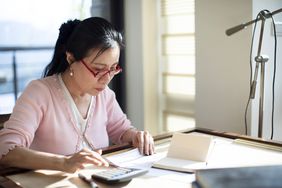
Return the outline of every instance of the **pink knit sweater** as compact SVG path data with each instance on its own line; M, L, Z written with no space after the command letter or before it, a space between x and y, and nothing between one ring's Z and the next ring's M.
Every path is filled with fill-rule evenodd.
M10 119L4 124L4 128L0 132L0 158L11 150L16 146L27 147L35 150L59 154L68 155L78 152L80 144L83 138L83 135L75 124L75 120L69 105L65 97L57 75L54 75L43 79L32 81L25 90L17 101ZM109 140L114 143L121 143L120 138L124 132L132 127L130 122L122 111L116 100L114 92L107 88L94 98L89 118L84 135L87 141L93 149L105 147L109 145Z

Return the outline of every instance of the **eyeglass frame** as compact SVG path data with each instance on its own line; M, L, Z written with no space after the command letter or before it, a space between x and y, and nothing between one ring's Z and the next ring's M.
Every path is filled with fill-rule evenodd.
M114 70L108 70L98 78L101 78L105 76L105 75L109 73L110 76L114 76L122 72L122 68L117 64L115 71L117 70L119 72L111 74L113 71ZM96 73L86 64L84 60L80 60L85 67L86 67L88 71L90 71L95 78L97 78L97 75L100 73L104 72L106 70L98 71Z

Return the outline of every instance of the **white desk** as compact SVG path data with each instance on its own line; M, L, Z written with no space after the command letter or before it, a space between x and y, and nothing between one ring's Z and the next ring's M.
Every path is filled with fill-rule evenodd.
M156 154L151 156L141 156L134 150L129 149L123 150L106 155L108 157L113 161L123 166L132 166L142 168L148 168L149 172L142 176L138 177L127 183L113 185L109 185L96 181L100 188L107 187L155 187L175 187L179 188L183 187L187 188L191 187L191 183L195 178L194 174L176 172L151 168L150 167L154 161L158 160L166 154L170 139L166 138L156 142ZM255 147L248 145L235 143L234 139L217 136L215 136L216 144L211 154L208 165L209 168L218 167L251 166L258 165L282 164L282 152L273 150L266 149L259 147ZM18 183L21 187L28 188L49 187L47 188L62 187L91 187L77 177L77 174L68 174L56 171L38 170L14 175L6 176L10 179ZM82 173L89 174L94 170L90 168L81 171ZM191 134L203 134L195 131ZM279 149L282 149L282 146L274 146ZM257 143L255 139L254 143Z

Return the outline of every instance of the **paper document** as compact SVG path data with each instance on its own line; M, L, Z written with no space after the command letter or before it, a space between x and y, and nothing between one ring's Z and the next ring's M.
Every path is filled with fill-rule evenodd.
M212 138L211 136L203 135L186 134L180 133L175 133L172 138L171 144L168 150L167 156L158 161L153 164L153 167L172 170L186 172L193 172L198 169L206 168L206 166L209 154L213 146Z
M180 183L184 183L185 186L179 185L181 184L175 184L179 186L174 186L177 187L187 187L187 183L188 184L195 180L195 176L191 174L183 173L174 171L174 172L162 169L152 168L151 168L153 164L166 156L168 148L170 142L166 142L168 143L159 144L155 146L156 153L152 155L148 156L141 155L138 150L139 149L133 149L128 151L113 155L109 156L107 156L107 159L120 166L124 167L128 167L144 169L148 169L149 171L148 173L144 175L146 179L152 181L157 180L157 185L159 185L159 181L166 182L169 180L175 183L177 182ZM168 184L169 186L169 181Z
M159 160L165 156L165 153L162 152L148 156L141 155L138 150L139 149L132 149L132 150L118 154L112 156L108 156L107 159L115 164L116 164L119 166L126 167L145 168L150 168L152 165L152 163Z

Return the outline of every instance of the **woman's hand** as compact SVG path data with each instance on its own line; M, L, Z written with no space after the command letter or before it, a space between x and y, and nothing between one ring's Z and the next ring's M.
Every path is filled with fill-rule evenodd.
M91 164L99 166L109 166L109 164L106 160L102 158L101 153L102 155L102 150L92 151L88 149L84 149L79 152L74 154L71 156L66 157L64 163L63 167L63 171L70 172L68 173L73 173L78 170L81 169L83 169L86 164Z
M132 143L134 147L137 147L140 153L146 155L150 155L154 154L154 142L153 138L148 131L136 131L134 135L133 133L132 139Z

